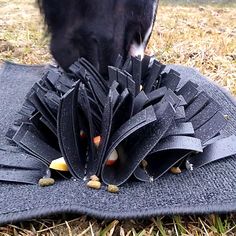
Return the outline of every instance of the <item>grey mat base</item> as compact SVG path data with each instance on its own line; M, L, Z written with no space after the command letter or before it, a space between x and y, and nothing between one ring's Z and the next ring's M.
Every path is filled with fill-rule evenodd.
M127 183L121 187L119 194L112 194L107 192L104 186L100 191L88 189L85 182L78 180L72 180L57 181L55 185L46 188L42 188L36 185L10 184L0 183L0 224L2 224L46 216L58 213L72 213L83 214L103 219L109 219L146 218L159 215L221 213L236 212L236 157L230 157L230 158L216 162L201 168L197 169L192 172L185 172L179 175L175 175L167 174L153 183L145 183L137 182ZM41 75L44 70L44 67L33 67L17 66L10 64L5 64L0 73L0 157L18 155L20 160L21 156L26 155L20 148L13 146L6 140L4 136L9 126L13 123L15 114L21 107L27 92L33 84ZM228 124L224 132L228 134L236 133L236 111L235 100L230 95L226 94L213 84L209 82L194 69L178 66L171 65L170 67L181 73L182 82L190 77L193 82L197 83L220 103L224 109L223 113L229 115L230 119Z

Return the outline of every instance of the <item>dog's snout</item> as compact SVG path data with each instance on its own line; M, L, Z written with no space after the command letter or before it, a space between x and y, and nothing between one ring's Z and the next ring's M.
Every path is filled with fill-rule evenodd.
M79 1L75 0L58 2L45 0L38 0L44 13L46 22L48 24L51 35L51 51L58 64L66 70L72 63L80 57L83 57L92 63L101 74L107 75L107 65L114 65L116 59L119 54L123 56L124 60L130 55L135 56L143 56L153 25L158 0L124 0L120 1L110 0L105 0L101 2L100 0L88 1ZM57 7L55 11L55 4Z

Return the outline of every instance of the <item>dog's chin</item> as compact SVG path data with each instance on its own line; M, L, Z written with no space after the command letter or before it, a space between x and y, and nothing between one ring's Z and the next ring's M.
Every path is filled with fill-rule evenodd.
M55 44L52 48L51 46L51 54L53 57L55 61L64 71L68 72L69 71L69 67L81 56L78 54L73 53L69 50L61 49L55 48Z

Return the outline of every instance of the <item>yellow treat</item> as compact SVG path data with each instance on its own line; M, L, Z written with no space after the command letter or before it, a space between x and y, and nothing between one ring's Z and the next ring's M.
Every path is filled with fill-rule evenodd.
M49 167L49 168L59 171L69 171L68 167L63 157L56 159L52 161Z
M92 175L91 177L90 175L90 180L95 181L100 181L100 180L96 175Z
M101 188L101 182L97 181L90 180L87 184L87 187L95 189L97 189L97 190Z

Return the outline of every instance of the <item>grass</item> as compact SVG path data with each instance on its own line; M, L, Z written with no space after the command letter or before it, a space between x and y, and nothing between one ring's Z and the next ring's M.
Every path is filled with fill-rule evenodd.
M236 8L203 6L193 7L184 7L180 6L174 8L168 5L159 8L157 23L155 26L149 46L149 52L155 54L158 59L166 63L172 63L185 65L195 67L206 76L216 81L221 85L229 88L232 93L236 94Z
M119 221L115 220L111 221L100 221L83 216L75 218L67 216L62 219L55 218L34 220L16 225L8 225L0 227L0 236L19 235L29 236L40 235L44 236L59 235L91 235L110 236L114 235L129 236L153 236L160 235L164 236L181 235L194 235L192 236L201 235L205 235L209 236L218 235L236 235L236 217L232 215L223 216L213 215L207 216L191 216L181 217L181 216L153 218L148 220L144 220L134 221L135 220Z
M148 46L147 53L155 54L158 59L164 63L174 63L198 68L201 73L214 80L221 85L227 87L232 93L236 95L236 11L235 4L231 0L225 7L222 2L212 5L208 5L205 3L200 6L196 4L196 0L192 5L186 5L186 1L182 0L174 1L174 6L169 4L172 0L168 0L163 6L162 2L159 9L157 21L150 42ZM209 236L218 235L236 235L236 215L183 216L153 218L143 221L100 221L83 216L54 216L47 219L32 220L28 222L23 222L16 225L7 225L0 227L0 236L17 235L121 235L140 236L145 235L205 235ZM48 39L45 35L42 22L37 9L34 5L34 0L0 0L0 61L11 60L21 63L36 64L50 62L52 59L48 50Z

